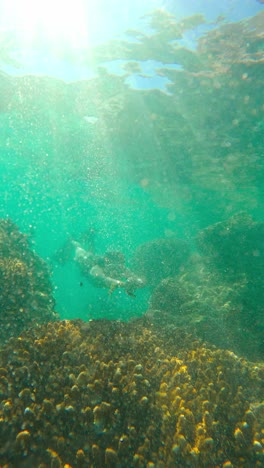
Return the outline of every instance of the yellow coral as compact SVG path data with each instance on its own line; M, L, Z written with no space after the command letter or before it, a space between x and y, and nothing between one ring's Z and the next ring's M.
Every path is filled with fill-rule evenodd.
M84 323L67 321L49 324L26 333L18 339L14 339L0 352L0 374L3 379L4 398L0 407L0 423L3 449L0 456L0 464L7 464L11 453L17 467L33 450L37 466L48 463L55 468L69 464L73 468L81 466L104 467L126 466L139 467L212 466L259 466L263 456L264 421L261 403L263 370L262 365L255 366L224 350L210 349L187 336L175 332L147 329L139 320L130 324L99 322ZM20 433L15 432L17 427L24 428Z

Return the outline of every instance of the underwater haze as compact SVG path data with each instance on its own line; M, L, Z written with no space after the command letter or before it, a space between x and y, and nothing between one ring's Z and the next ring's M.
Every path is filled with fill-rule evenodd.
M69 237L78 240L83 232L93 229L96 233L96 252L101 253L108 249L122 250L130 262L137 247L143 243L158 238L174 237L186 239L193 246L197 231L213 223L224 220L243 209L260 219L262 211L262 138L263 134L262 71L262 11L259 2L246 2L257 15L230 24L225 15L241 16L240 2L228 2L224 5L207 8L209 2L201 2L195 14L185 19L187 4L168 2L159 5L150 1L120 9L120 24L115 24L108 8L100 1L97 10L87 2L77 2L71 13L69 5L58 25L63 8L53 9L47 3L46 12L29 11L21 7L15 13L11 6L3 8L2 17L6 22L1 33L1 189L2 193L1 216L11 218L23 232L29 234L36 250L49 264L53 272L54 293L61 318L80 317L86 319L93 315L130 316L146 310L149 293L141 290L136 301L118 293L109 297L105 291L96 290L81 279L74 261L62 266L54 262L54 254ZM82 5L88 17L86 31L84 21L79 26ZM109 24L101 38L97 35L109 18ZM90 18L98 21L98 31L93 25L90 33ZM58 68L63 79L57 78ZM130 29L122 30L126 24Z
M95 467L259 467L264 465L263 367L264 349L264 166L263 159L264 129L264 5L261 0L190 1L153 0L129 1L0 1L0 382L3 386L0 410L0 464L6 467L90 466ZM56 429L49 440L50 426Z

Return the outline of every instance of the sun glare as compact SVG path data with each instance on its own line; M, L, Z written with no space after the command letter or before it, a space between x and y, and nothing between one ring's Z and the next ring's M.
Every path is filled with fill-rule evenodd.
M71 46L71 48L86 47L89 45L90 29L94 27L95 17L97 13L93 6L96 2L84 0L11 0L9 4L9 22L26 45L38 44L42 41L51 46L52 44L58 47L66 46Z

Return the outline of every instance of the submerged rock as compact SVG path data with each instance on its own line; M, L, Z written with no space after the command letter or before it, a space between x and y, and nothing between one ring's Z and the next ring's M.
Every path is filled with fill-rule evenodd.
M0 344L6 341L12 336L18 336L22 330L26 329L32 325L46 322L59 318L54 309L55 302L52 295L52 287L48 268L44 261L30 248L29 243L26 236L20 233L16 225L9 220L0 220Z
M163 280L154 290L150 298L148 316L155 322L163 326L169 323L195 334L199 337L217 346L225 347L250 358L257 359L261 356L260 342L255 335L249 334L246 337L239 321L243 305L242 301L246 290L246 279L244 275L237 277L235 281L224 281L221 275L207 264L201 256L193 255L183 273Z
M180 272L188 258L190 254L190 248L188 244L185 240L173 238L167 239L161 238L141 244L135 253L132 263L135 271L146 279L147 285L153 288L162 280L169 277L174 276Z

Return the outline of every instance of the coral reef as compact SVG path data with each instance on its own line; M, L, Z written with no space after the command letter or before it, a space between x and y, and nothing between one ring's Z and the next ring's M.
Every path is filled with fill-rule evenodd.
M232 349L236 352L254 360L263 359L264 353L263 335L264 331L263 309L264 297L264 282L262 274L264 267L263 237L264 233L264 223L256 222L248 215L244 213L239 213L226 221L214 224L200 231L197 237L197 245L201 254L193 254L185 265L185 269L177 275L162 280L154 290L150 299L149 312L152 316L152 320L162 322L168 321L184 328L204 339L217 345ZM219 328L224 332L219 334Z
M133 260L133 268L137 273L145 278L148 286L153 287L157 285L162 279L178 274L189 256L190 250L188 243L182 239L170 238L166 239L162 238L147 242L139 246L134 255Z
M216 223L200 231L197 237L197 245L200 251L206 256L211 258L214 266L218 268L221 273L232 278L238 274L245 273L249 279L258 279L264 267L264 246L263 242L264 232L264 222L255 222L249 214L245 213L239 213L224 221Z
M231 352L208 347L170 326L159 331L146 318L129 323L98 321L91 322L71 321L50 323L25 332L18 338L11 338L0 354L0 378L2 390L0 409L0 464L8 468L17 466L36 467L117 467L121 466L159 468L214 466L239 467L263 466L264 414L262 401L264 368L240 359Z
M237 283L243 283L243 287L239 290L239 297L240 305L232 316L233 323L232 328L243 335L250 336L250 343L247 339L241 337L241 341L244 339L244 345L258 345L263 357L264 353L264 344L263 340L264 326L263 310L264 296L264 281L263 277L264 261L264 246L263 242L264 230L264 223L254 221L252 217L246 213L238 213L225 221L214 224L201 231L197 237L197 243L198 247L205 257L207 263L216 270L222 279L222 284L229 284L234 292L237 288Z
M50 282L48 269L45 263L31 250L26 236L20 233L17 227L9 220L0 220L0 344L12 336L16 336L24 329L35 323L42 323L50 321L58 317L54 310L54 301L52 297L52 287Z
M221 310L225 312L231 312L239 306L242 292L245 286L246 281L244 275L237 276L235 284L224 282L222 277L213 269L206 262L204 258L196 254L194 254L186 265L184 272L176 276L167 278L162 281L154 291L151 297L150 302L151 309L158 309L163 310L173 315L177 315L185 320L187 315L188 320L196 319L197 314L202 315L210 313L214 315Z
M236 320L242 308L241 298L246 286L246 279L242 274L233 283L225 281L216 271L206 264L205 259L195 254L191 258L183 273L177 276L164 279L154 290L150 298L147 315L152 321L161 325L171 323L186 330L215 345L228 348L252 358L259 357L258 343L249 335L245 338L244 333ZM220 328L223 333L218 333Z

